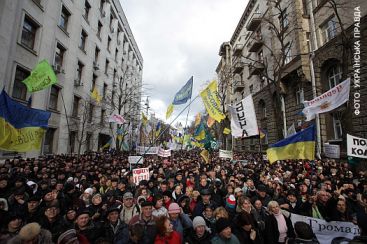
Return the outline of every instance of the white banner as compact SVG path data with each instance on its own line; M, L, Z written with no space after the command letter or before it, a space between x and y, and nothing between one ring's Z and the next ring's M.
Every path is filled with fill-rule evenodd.
M145 180L147 180L148 181L150 177L149 168L139 168L137 169L133 169L133 182L137 185L138 185L140 181Z
M334 238L341 237L347 238L352 240L355 236L360 235L360 231L357 225L356 225L351 222L342 222L336 221L326 222L325 220L314 218L299 215L295 214L291 214L291 218L293 225L297 222L300 221L304 222L310 225L318 240L322 244L331 244Z
M128 158L128 162L131 164L137 164L139 161L139 164L143 164L144 158L141 156L129 156Z
M170 149L166 150L162 148L159 148L158 151L158 156L165 157L170 157L171 155L171 151Z
M347 134L347 155L350 156L362 158L367 158L367 139L357 137Z
M340 147L339 145L335 145L324 143L324 153L326 157L331 158L339 159L340 157Z
M241 137L243 138L253 136L259 134L258 129L255 111L253 102L252 95L250 95L245 98L233 106L229 106L228 109L231 115L231 130L232 136L236 138Z
M219 150L219 157L222 158L226 158L233 159L233 153L232 151L224 150Z
M156 154L158 153L158 149L160 148L156 147L151 147L137 146L136 150L137 154L141 154L141 155L145 153L146 154Z
M114 122L120 125L125 123L126 121L123 117L122 115L116 114L111 114L109 118L108 122Z
M304 101L304 105L305 107L302 111L306 117L306 121L310 121L310 120L314 119L316 114L328 112L340 106L349 100L350 84L350 80L349 78L337 85L323 94L309 101Z

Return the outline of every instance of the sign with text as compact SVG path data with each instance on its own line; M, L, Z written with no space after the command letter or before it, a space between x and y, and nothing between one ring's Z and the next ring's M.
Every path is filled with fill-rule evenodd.
M139 168L137 169L133 169L133 180L136 185L138 185L140 181L145 180L147 180L148 181L150 177L149 168Z
M334 145L325 143L324 146L324 153L326 157L331 158L339 159L340 157L340 146L338 145Z
M143 164L144 158L141 156L129 156L128 158L128 162L131 164L138 164L136 163L140 164Z
M165 157L170 157L171 155L171 151L170 149L166 150L162 148L159 148L158 152L158 156Z
M233 159L233 153L232 151L224 150L219 150L219 157L222 158L226 158Z
M363 158L367 158L367 139L357 137L347 134L347 155L349 156Z
M334 221L328 222L324 220L320 219L303 216L295 214L291 214L291 220L293 225L299 221L304 222L310 225L320 244L327 244L331 243L335 238L342 237L352 240L355 236L360 235L360 230L357 225L356 225L351 222L346 222Z
M156 154L158 153L158 149L160 148L156 147L151 147L137 146L136 151L137 153L142 155L145 154Z

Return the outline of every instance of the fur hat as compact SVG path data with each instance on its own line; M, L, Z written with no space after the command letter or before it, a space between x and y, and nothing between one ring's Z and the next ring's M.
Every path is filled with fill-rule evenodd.
M30 223L22 227L18 235L19 235L19 238L23 241L29 241L33 239L39 235L41 231L41 227L38 223L32 222L34 223Z
M221 233L222 231L228 227L230 227L231 224L229 220L225 218L219 218L216 223L216 227L217 233Z

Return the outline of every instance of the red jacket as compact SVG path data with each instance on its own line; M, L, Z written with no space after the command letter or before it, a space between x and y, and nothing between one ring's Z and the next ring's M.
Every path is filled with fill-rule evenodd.
M182 242L181 237L179 233L175 231L174 231L168 236L162 236L158 234L155 239L155 244L180 244Z

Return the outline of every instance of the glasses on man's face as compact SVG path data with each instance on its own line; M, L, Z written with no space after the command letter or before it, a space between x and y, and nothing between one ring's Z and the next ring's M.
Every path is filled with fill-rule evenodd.
M45 211L52 212L57 211L57 208L56 207L52 207L50 208L49 208Z

